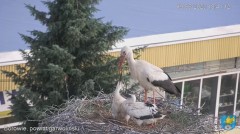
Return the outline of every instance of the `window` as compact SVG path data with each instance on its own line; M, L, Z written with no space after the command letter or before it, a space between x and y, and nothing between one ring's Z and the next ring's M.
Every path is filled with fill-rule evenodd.
M201 105L200 105L202 108L201 113L206 114L215 114L216 101L216 97L218 81L218 77L213 77L209 78L204 78L203 81L201 97Z
M13 104L12 99L15 95L16 97L17 91L16 90L12 90L11 98L10 99Z
M178 82L180 83L175 83L175 85L178 89L182 90L182 82Z
M235 68L235 58L232 58L228 59L224 59L220 60L220 68L221 70L225 70Z
M236 111L240 111L240 79L239 77L238 84L238 88L237 99L236 103L237 101L236 110Z
M188 64L175 66L162 68L164 69L163 70L172 76L172 78L179 78L187 76L192 76L204 74L204 75L209 73L218 72L223 70L227 70L236 68L240 68L240 57L235 57L237 58L232 58L219 60L209 61L198 63Z
M12 97L16 96L17 92L16 90L12 90L12 95L11 93Z
M234 60L236 60L236 64L235 62L236 65L236 68L240 68L240 57L238 57Z
M236 87L236 80L237 74L232 74L228 75L224 75L222 76L220 92L219 105L219 112L220 116L222 114L233 114L234 108L235 89Z
M180 83L174 83L174 84L178 89L182 90L182 82L178 82ZM172 97L175 98L175 96L174 95L166 94L166 98L169 100L173 99L172 98ZM180 100L178 100L174 99L174 102L171 102L176 105L180 105Z
M200 79L196 80L188 81L185 82L184 90L183 103L184 104L187 106L195 107L197 110L198 106L199 95L200 85Z
M0 105L6 104L5 103L5 101L3 92L0 92Z

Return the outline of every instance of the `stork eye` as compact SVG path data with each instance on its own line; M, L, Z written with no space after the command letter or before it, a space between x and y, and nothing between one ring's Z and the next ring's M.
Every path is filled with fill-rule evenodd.
M123 51L123 54L126 55L126 53L127 52Z

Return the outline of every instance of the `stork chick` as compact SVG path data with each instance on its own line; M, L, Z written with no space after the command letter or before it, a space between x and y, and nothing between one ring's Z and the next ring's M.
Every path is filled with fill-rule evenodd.
M166 115L161 114L163 113L158 112L158 109L156 105L154 104L145 103L141 102L136 102L136 97L135 95L131 95L122 103L122 107L130 117L128 118L125 118L128 124L128 122L129 118L132 118L134 122L140 126L144 124L152 124L157 122L157 120L163 119Z
M120 90L123 89L124 84L123 83L119 81L113 94L113 100L111 109L113 118L122 118L126 120L127 122L126 122L128 126L128 119L129 121L130 117L126 112L126 110L122 107L122 103L127 100L120 95Z

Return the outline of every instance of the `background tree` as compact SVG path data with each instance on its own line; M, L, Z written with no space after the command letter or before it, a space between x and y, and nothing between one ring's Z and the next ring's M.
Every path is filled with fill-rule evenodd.
M115 86L116 80L118 79L116 67L116 60L107 53L117 41L121 40L127 32L125 28L112 25L110 22L105 23L99 18L95 18L94 13L98 10L94 7L99 3L99 0L55 0L51 1L46 1L42 2L49 8L47 12L37 10L34 6L26 5L26 7L30 10L31 14L48 29L44 32L36 30L31 31L29 36L21 34L20 35L25 42L29 45L30 51L28 52L21 50L23 57L27 62L24 66L17 66L17 73L11 72L4 72L7 76L11 77L16 84L20 85L19 91L13 99L12 113L20 120L40 120L45 109L49 106L58 106L70 97L73 96L91 96L96 95L96 91L102 90L106 93L112 92Z

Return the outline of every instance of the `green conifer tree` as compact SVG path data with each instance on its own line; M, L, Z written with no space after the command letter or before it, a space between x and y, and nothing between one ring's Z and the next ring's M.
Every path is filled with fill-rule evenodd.
M92 96L96 95L97 91L103 90L106 94L112 92L118 78L116 66L116 60L107 53L117 41L121 40L128 31L123 27L114 26L109 22L105 23L99 18L95 18L94 13L98 10L94 7L99 3L99 0L55 0L51 1L46 1L42 2L49 8L47 12L37 10L34 6L26 5L26 7L30 10L31 14L48 29L44 32L36 30L30 31L31 35L29 36L21 34L20 35L25 42L29 45L30 51L28 52L21 50L22 55L27 62L24 66L17 66L17 73L11 72L4 72L7 76L11 77L16 84L20 85L19 91L13 99L12 113L20 120L40 120L43 115L45 109L49 106L58 106L70 97L73 96Z

